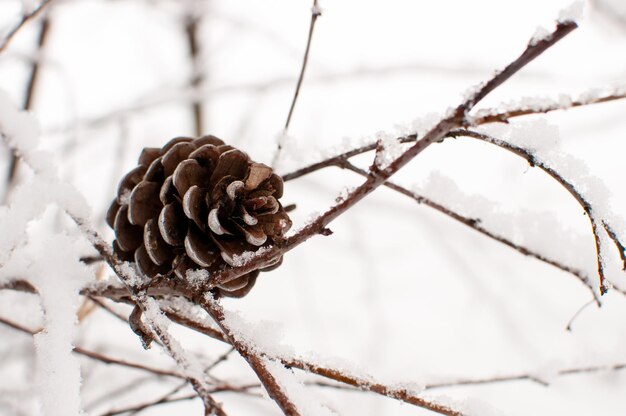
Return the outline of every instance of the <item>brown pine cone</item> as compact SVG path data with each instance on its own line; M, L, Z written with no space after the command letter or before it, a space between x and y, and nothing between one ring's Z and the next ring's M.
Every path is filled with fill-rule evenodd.
M278 200L283 194L283 181L269 166L251 161L246 153L227 145L215 136L206 136L198 139L174 138L161 148L145 148L139 157L138 166L125 175L119 186L117 198L113 201L107 213L107 222L115 231L114 251L124 260L134 262L139 275L150 278L174 273L181 279L188 279L187 271L204 270L211 274L228 265L235 266L240 255L271 245L280 240L291 225L289 217ZM250 291L260 271L266 271L276 267L283 261L282 256L256 270L218 287L218 292L223 296L242 297Z

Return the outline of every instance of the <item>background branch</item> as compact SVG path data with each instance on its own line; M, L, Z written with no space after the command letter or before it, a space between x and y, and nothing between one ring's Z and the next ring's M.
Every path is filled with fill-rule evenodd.
M13 38L25 25L27 23L38 16L53 0L44 0L31 12L23 15L20 20L5 36L0 42L0 53L4 52Z
M319 16L321 16L321 11L318 5L318 0L313 0L313 4L311 10L311 18L306 45L300 72L285 124L282 134L279 137L276 150L273 157L271 166L277 166L283 146L283 141L286 137L302 84L307 65L313 35L316 22Z

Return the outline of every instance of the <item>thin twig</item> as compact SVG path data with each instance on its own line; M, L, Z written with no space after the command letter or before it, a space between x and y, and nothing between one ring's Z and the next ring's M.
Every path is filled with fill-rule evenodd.
M285 366L297 368L302 370L352 386L360 390L365 391L372 392L423 408L430 410L436 413L451 416L462 416L464 413L453 409L448 406L424 399L408 389L390 386L375 382L331 368L296 359L291 360L290 359L281 360Z
M119 313L112 308L104 302L99 299L97 298L99 297L89 295L88 298L102 309L120 321L127 325L128 325L128 321L127 317Z
M196 399L199 397L194 393L183 396L172 398L170 394L165 395L154 400L136 405L126 407L113 410L107 412L102 414L101 416L114 416L128 413L129 415L133 415L138 413L143 410L163 404L178 402Z
M173 398L171 392L153 401L108 412L100 416L113 416L125 413L128 413L132 415L147 408L163 404L195 399L198 396L195 394L191 394ZM233 386L227 385L214 388L209 391L213 394L217 393L232 392L247 394L253 396L257 395L247 391L253 388L260 387L260 384L249 384L251 385L237 386Z
M452 387L472 385L490 384L514 381L521 381L526 380L534 382L544 386L549 386L548 380L542 380L539 376L528 373L521 373L523 374L506 375L472 379L462 379L451 381L427 384L424 389L432 389ZM617 371L626 369L626 363L619 363L617 364L582 367L577 367L559 370L554 373L555 375L562 376L590 373L594 373L606 371Z
M400 389L369 381L362 378L344 373L338 370L324 367L304 360L279 358L280 362L288 368L296 368L352 386L360 390L372 392L442 414L452 416L460 416L462 413L443 405L423 399L407 389ZM274 387L275 379L265 368L259 355L255 354L242 342L233 338L232 332L225 326L223 310L217 302L203 297L199 301L212 318L219 324L227 338L219 340L231 344L250 365L257 374L262 383L270 395L279 405L285 414L291 414L283 408L289 408L290 402L278 403L278 400L285 400L280 395L282 391L273 389L281 387ZM207 325L199 325L196 329L213 337L212 331L203 332L201 328Z
M508 122L509 119L527 115L542 114L558 110L566 110L568 109L619 100L626 98L626 90L623 92L611 93L604 95L599 95L592 98L573 100L567 103L563 104L556 101L553 101L546 105L541 105L529 107L522 106L504 111L500 111L493 109L486 109L478 110L472 120L475 125L481 125L496 122Z
M495 109L485 109L479 110L475 116L470 117L471 121L474 126L497 122L507 122L511 119L528 115L546 113L559 110L566 110L572 108L624 99L626 98L626 92L614 94L600 95L593 99L585 100L572 101L570 105L562 105L554 104L542 107L521 107L501 112ZM375 150L377 143L371 143L323 160L322 160L288 173L282 175L283 181L289 181L328 167L339 166L343 161L360 154ZM417 140L417 135L413 134L395 139L401 143L413 142Z
M603 226L605 230L609 236L616 246L618 250L619 255L622 262L622 270L626 270L626 248L619 238L616 232L606 221L602 221Z
M321 14L321 11L318 5L318 0L314 0L311 10L311 17L306 46L300 72L290 107L285 124L282 139L288 130L302 84L306 69L316 21ZM276 166L279 159L282 148L281 138L279 139L276 151L273 158L272 166Z
M256 374L269 395L277 404L282 411L287 416L299 416L300 412L281 386L265 365L262 357L253 351L241 340L234 333L225 322L225 318L223 310L221 306L209 293L207 296L201 296L198 302L218 325L230 343L247 362Z
M148 366L141 364L135 363L120 359L115 358L77 346L75 346L73 351L78 354L106 364L112 364L144 371L151 373L158 376L166 376L185 379L185 377L179 373ZM2 317L0 317L0 323L26 334L34 335L42 330L40 329L36 330L30 329L22 325Z
M329 223L344 213L383 184L394 174L429 146L443 138L449 131L467 124L466 115L476 104L491 92L538 56L574 30L578 26L573 22L558 22L555 30L548 36L534 43L529 43L525 50L519 57L462 101L457 107L439 122L419 140L392 162L384 169L380 170L374 165L371 170L366 181L351 192L344 198L293 235L287 238L280 246L280 250L275 251L283 253L293 249L313 236L322 232ZM222 273L217 273L214 281L218 282L231 280L239 276L231 270L227 270ZM248 272L268 258L259 258L257 261L253 260L243 267Z
M35 93L38 83L41 66L41 55L48 37L50 26L50 20L47 15L41 22L39 33L37 39L37 58L32 61L24 95L24 100L22 106L24 110L32 110ZM19 158L15 151L12 149L7 178L7 184L4 196L5 204L11 192L15 185L16 176L19 165Z
M576 188L572 183L567 180L554 169L550 166L537 159L537 157L529 151L523 148L485 134L467 130L450 131L450 137L462 136L472 138L495 145L527 160L531 166L536 166L554 179L564 188L570 193L583 209L589 219L594 237L596 248L597 267L600 283L600 294L606 293L604 264L602 258L602 251L600 231L602 224L602 220L596 217L595 212L591 204Z
M27 22L34 18L50 4L54 0L44 0L31 12L23 15L18 23L10 30L2 41L0 41L0 53L2 53L7 47L13 38L22 28Z
M311 10L311 18L307 41L302 63L300 72L287 118L285 123L284 130L288 130L294 110L299 94L306 69L316 21L321 14L318 4L318 0L314 0Z
M149 407L155 406L166 402L174 395L184 388L188 384L185 382L172 389L167 393L159 398L148 402L133 406L110 411L101 415L104 416L112 416L125 413L129 413L129 415L133 415L138 413L143 410ZM184 397L190 396L189 399L197 398L196 394L185 396Z
M191 89L196 95L202 83L203 79L201 71L199 43L198 41L200 18L192 14L186 17L185 28L185 34L190 56L192 73L191 82ZM198 96L198 99L192 101L192 109L194 124L194 133L196 137L200 137L203 133L204 129L203 124L203 111L202 98Z
M158 307L154 300L148 297L145 290L136 288L132 278L128 274L123 262L115 256L110 246L101 238L97 232L93 229L82 219L70 214L72 218L97 251L101 254L104 259L115 272L128 291L136 305L142 312L146 312L149 308L151 303ZM180 368L187 368L189 364L186 358L180 355L176 346L177 342L171 337L170 333L157 322L151 320L147 320L149 325L165 350L174 360ZM186 374L185 376L204 403L206 413L213 411L218 416L227 416L220 404L216 402L208 392L209 388L204 381L190 374Z
M573 323L587 307L593 304L594 300L589 300L591 301L586 302L577 310L569 321L566 327L567 332L568 331L572 331L572 327Z
M267 262L293 249L306 241L314 235L323 234L328 224L346 212L388 180L394 174L432 144L442 139L452 130L468 124L467 114L478 102L538 56L574 30L577 26L576 22L567 21L558 23L554 32L538 41L529 43L525 51L515 60L492 78L466 97L455 109L451 111L422 137L384 169L380 169L374 164L371 169L365 182L350 192L345 198L339 199L337 203L298 231L273 248L265 251L262 255L257 256L242 266L234 268L226 268L212 275L204 289L209 289L218 284L230 281L245 274L257 269Z
M496 234L482 226L480 218L472 218L465 216L422 195L418 194L392 182L388 181L383 185L413 199L419 204L423 204L436 210L448 216L482 234L513 249L526 256L531 257L550 265L558 269L573 275L590 290L596 302L600 305L600 300L589 280L588 276L581 271L556 260L550 258L527 247L516 243L502 236ZM366 177L368 175L366 171L357 167L346 160L341 167L345 168Z
M209 365L205 370L205 372L208 372L212 370L219 365L227 360L232 353L237 350L233 347L232 346L229 350L224 353L214 360L214 362Z

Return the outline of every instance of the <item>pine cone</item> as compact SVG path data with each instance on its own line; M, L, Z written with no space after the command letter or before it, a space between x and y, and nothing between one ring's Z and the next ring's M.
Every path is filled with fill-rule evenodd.
M139 157L138 166L126 174L119 186L117 197L112 203L107 213L107 222L115 231L114 251L124 260L134 262L139 274L149 278L170 275L172 271L181 279L188 279L187 271L205 270L212 274L228 265L235 266L238 259L244 252L255 251L279 241L292 223L278 200L283 194L283 180L266 165L251 161L246 153L227 145L215 136L206 136L198 139L175 138L161 148L145 148ZM281 256L259 269L219 286L216 290L223 296L242 297L250 291L260 271L266 271L276 267L283 261Z

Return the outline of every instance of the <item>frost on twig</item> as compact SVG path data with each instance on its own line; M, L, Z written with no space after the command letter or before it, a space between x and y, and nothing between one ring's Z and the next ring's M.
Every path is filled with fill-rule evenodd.
M536 166L552 177L571 194L583 209L589 218L595 242L597 255L597 268L600 281L599 288L600 294L605 294L609 287L609 283L606 279L606 260L604 239L602 234L603 224L610 224L615 216L611 211L608 190L598 178L591 177L587 171L586 165L581 161L558 151L555 145L550 146L550 142L532 141L533 135L529 132L522 136L509 134L509 142L484 134L468 131L460 131L454 135L463 135L488 142L503 148L528 160L531 166ZM616 237L609 234L618 248L622 249L623 245Z
M479 110L469 117L470 124L476 126L496 122L507 122L509 119L526 115L546 113L559 110L564 110L596 104L619 100L626 98L626 85L618 85L604 88L593 88L582 92L575 96L568 94L561 94L556 97L523 97L514 101L503 103L494 108L484 109Z
M18 272L28 274L40 297L45 318L43 330L35 335L34 340L37 353L37 379L42 408L46 414L79 414L81 409L80 400L80 389L81 379L79 361L71 354L76 330L76 313L79 303L79 291L91 275L86 266L78 261L81 245L67 235L58 234L49 237L31 236L27 245L19 248L1 270L0 279L6 274Z
M559 12L558 19L558 23L573 22L578 22L582 17L585 5L584 1L580 0L576 0L568 6L564 8Z

